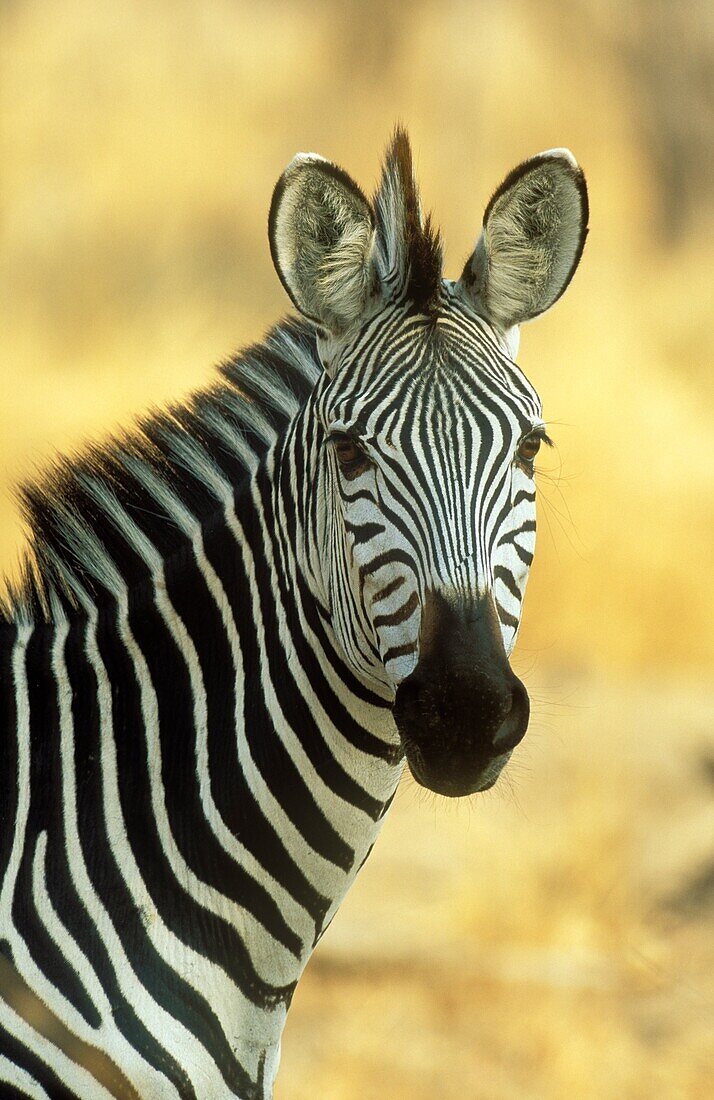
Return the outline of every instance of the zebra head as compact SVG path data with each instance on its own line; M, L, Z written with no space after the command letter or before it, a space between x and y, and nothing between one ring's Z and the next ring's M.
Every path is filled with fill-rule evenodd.
M337 643L357 674L393 700L393 713L412 774L425 786L453 797L490 787L527 729L529 697L509 666L535 541L534 456L548 441L538 395L514 362L520 324L550 307L565 290L579 262L587 230L587 194L583 175L568 150L551 150L521 164L498 188L486 208L482 233L458 281L443 279L440 237L421 213L408 138L398 129L387 156L381 184L372 204L343 170L313 154L299 154L288 167L275 189L269 223L271 250L280 279L300 312L314 323L324 372L311 409L319 444L314 476L316 568Z

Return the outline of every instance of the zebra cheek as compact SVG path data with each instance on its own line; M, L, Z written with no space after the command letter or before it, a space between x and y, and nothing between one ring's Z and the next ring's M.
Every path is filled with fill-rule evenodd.
M385 671L393 684L397 687L413 673L418 663L418 648L415 646L410 646L410 651L402 653L396 656L383 656Z
M388 678L396 687L414 671L419 659L419 634L421 618L421 605L414 577L406 568L393 572L391 578L376 591L372 592L367 606L381 659Z

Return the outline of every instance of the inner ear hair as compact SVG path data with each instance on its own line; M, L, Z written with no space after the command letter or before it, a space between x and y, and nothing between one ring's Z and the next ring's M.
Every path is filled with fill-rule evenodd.
M521 164L509 174L494 194L486 207L483 232L462 276L462 282L475 299L477 306L495 324L504 331L543 312L556 302L568 285L580 259L587 234L588 214L587 190L583 173L568 150L551 150Z
M269 218L269 239L275 267L286 290L299 311L329 333L337 334L347 329L361 317L368 298L374 289L376 278L372 255L374 247L375 221L372 207L358 186L342 169L314 154L299 154L288 167L275 188Z

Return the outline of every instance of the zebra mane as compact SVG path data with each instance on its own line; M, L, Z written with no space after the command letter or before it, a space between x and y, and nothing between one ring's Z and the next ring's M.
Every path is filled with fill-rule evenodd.
M0 597L0 622L47 621L58 608L64 612L79 605L81 593L94 598L105 578L115 572L127 585L145 574L125 532L136 523L142 536L165 554L180 543L180 515L192 526L201 525L221 511L221 496L241 484L303 405L321 373L312 325L292 317L276 326L261 343L247 349L219 366L217 381L188 400L138 419L133 429L87 448L77 456L59 458L42 478L22 485L17 493L28 532L28 544L21 561L19 581L8 584L7 597Z
M303 404L321 374L313 325L297 318L278 324L263 341L220 366L217 381L185 402L139 419L133 429L87 448L77 456L59 458L41 479L21 485L18 496L29 537L17 582L8 584L5 598L0 592L0 623L49 620L54 610L76 608L85 595L92 601L111 576L129 584L145 574L146 568L132 548L126 529L136 525L137 537L155 545L165 557L180 541L180 525L203 524L221 511L221 493L242 483ZM429 312L437 298L442 272L442 244L429 216L423 218L408 135L398 126L386 154L380 185L374 199L377 265L391 297L410 299L421 311Z
M430 214L423 218L420 198L414 174L411 145L406 131L398 125L386 154L381 182L374 200L377 229L377 262L385 282L389 284L395 296L409 298L421 311L429 312L436 300L442 275L443 253L439 231L433 227Z

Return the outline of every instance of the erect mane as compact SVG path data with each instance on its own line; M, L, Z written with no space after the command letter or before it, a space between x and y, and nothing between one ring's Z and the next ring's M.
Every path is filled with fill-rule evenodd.
M439 232L433 225L429 214L423 219L419 194L414 174L410 141L404 129L398 126L387 151L381 181L374 200L377 225L378 261L381 267L383 280L393 286L393 293L413 301L420 310L429 312L436 299L442 275L443 254Z
M139 419L134 428L72 458L59 458L42 479L22 485L17 495L28 530L28 546L22 559L19 582L9 585L7 598L0 600L0 621L48 620L53 606L76 607L78 591L94 598L101 587L101 574L116 567L127 586L145 572L117 523L117 515L126 515L165 556L180 542L175 513L177 506L201 525L220 512L219 482L235 491L304 403L320 375L314 332L307 323L291 319L275 327L262 343L247 349L219 367L217 381L182 404L177 404Z

